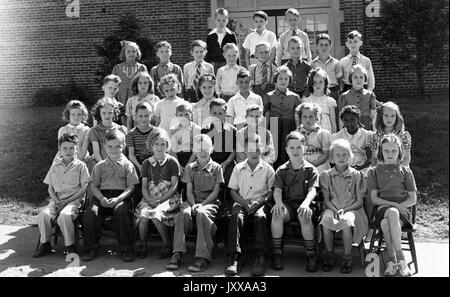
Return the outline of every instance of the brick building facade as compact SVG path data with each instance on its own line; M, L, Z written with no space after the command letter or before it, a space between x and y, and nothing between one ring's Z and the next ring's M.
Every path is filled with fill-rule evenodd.
M134 12L144 22L143 34L156 41L167 40L173 45L173 62L182 65L190 60L189 43L195 39L205 39L213 24L214 9L223 6L229 9L231 18L242 40L251 19L251 12L257 8L266 10L270 17L269 28L279 34L285 27L283 16L286 9L293 6L300 9L303 20L302 26L312 37L319 32L328 32L335 42L333 54L340 59L345 53L345 33L357 28L364 36L364 44L361 51L372 59L376 80L375 92L379 95L390 96L394 92L409 94L414 91L415 78L413 73L400 78L394 74L384 71L375 45L381 41L377 39L377 18L369 18L366 14L366 9L370 1L362 0L281 0L277 1L257 0L148 0L20 0L2 0L0 6L0 87L0 105L18 105L31 103L34 93L42 87L57 87L71 81L87 87L95 97L101 93L94 79L95 73L102 59L96 55L94 44L101 43L102 38L117 30L117 21L119 16L127 12ZM433 93L448 93L448 64L443 66L426 77L425 88ZM67 4L79 2L79 17L67 17L66 12ZM402 81L393 86L392 81Z

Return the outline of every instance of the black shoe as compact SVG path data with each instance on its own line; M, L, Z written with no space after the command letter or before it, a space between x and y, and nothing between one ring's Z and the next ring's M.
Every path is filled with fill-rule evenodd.
M33 258L39 258L51 253L52 252L51 247L51 246L50 242L44 242L46 243L42 243L38 249L35 252L33 256Z
M275 253L273 254L272 255L272 259L271 268L275 270L282 270L283 268L283 258L281 253Z
M328 272L332 270L333 268L334 263L334 259L333 255L328 253L325 257L322 265L322 269L324 272Z
M340 270L341 273L346 274L351 273L353 268L352 259L350 258L343 258L341 265Z
M168 246L163 246L159 254L158 255L158 259L166 259L171 257L172 253L172 249Z
M146 258L148 251L147 247L147 243L145 242L141 242L137 244L136 252L138 257L141 258Z
M81 260L86 262L89 261L93 260L97 255L97 249L91 249L82 254L81 259Z
M69 246L66 246L65 251L67 254L76 253L77 253L77 249L75 244L73 244Z
M135 257L133 252L131 251L121 252L121 257L124 262L131 262L135 260Z
M175 270L179 269L179 267L181 262L181 258L182 254L180 252L176 252L174 253L173 253L172 257L169 263L169 264L166 265L166 269L171 270Z
M309 272L315 272L318 270L317 263L317 255L315 254L310 254L306 256L306 271Z
M237 274L237 269L238 263L237 258L238 260L238 253L234 252L235 253L231 253L229 257L227 266L225 270L225 274L229 276L233 276Z
M253 265L252 275L255 276L262 276L265 274L266 268L265 253L261 250L257 250L256 252L254 266Z

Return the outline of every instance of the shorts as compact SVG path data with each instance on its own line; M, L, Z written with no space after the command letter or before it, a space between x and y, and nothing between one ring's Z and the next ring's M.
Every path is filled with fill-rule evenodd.
M289 222L294 221L298 221L298 216L297 209L299 208L300 204L298 206L296 205L290 204L292 203L283 202L284 205L289 216ZM311 218L314 225L316 226L318 225L321 213L320 207L318 205L314 200L310 205L310 209L311 209L313 213Z

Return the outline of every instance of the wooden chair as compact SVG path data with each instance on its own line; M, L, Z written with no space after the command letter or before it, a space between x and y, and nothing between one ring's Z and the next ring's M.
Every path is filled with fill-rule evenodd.
M405 249L410 251L412 259L415 269L415 274L417 274L419 270L418 269L418 263L413 234L414 234L417 228L416 221L416 205L414 205L409 208L411 213L411 220L412 224L411 228L402 227L402 232L407 234L406 240L402 238L402 245L407 243L410 249ZM379 228L372 223L372 219L375 213L375 208L370 217L369 221L369 225L374 231L372 235L370 244L369 249L369 253L374 251L379 255L380 255L383 244L384 237L381 228ZM375 242L378 241L377 247L375 249ZM409 266L411 265L411 261L408 265ZM379 258L382 259L382 257Z

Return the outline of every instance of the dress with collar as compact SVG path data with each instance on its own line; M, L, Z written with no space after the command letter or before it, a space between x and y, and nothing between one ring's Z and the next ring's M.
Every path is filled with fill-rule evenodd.
M338 210L348 207L357 201L357 197L364 199L366 188L364 184L364 179L361 173L357 170L349 166L345 172L341 173L334 168L324 171L319 178L320 187L325 197L329 197L331 204ZM353 228L353 242L359 244L368 230L368 219L363 207L358 209L345 212L340 220L335 219L333 210L327 209L323 212L320 224L329 229L335 231L339 231L348 228Z

